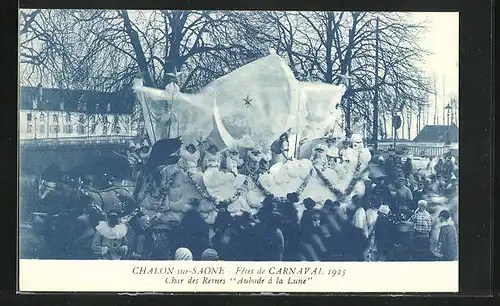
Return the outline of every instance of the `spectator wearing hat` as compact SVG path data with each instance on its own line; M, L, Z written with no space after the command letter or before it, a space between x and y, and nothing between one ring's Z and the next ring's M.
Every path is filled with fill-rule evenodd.
M352 203L353 209L349 209L347 213L350 220L350 223L348 227L348 236L349 244L347 252L350 260L355 261L365 261L365 251L368 245L367 243L369 234L367 221L366 212L363 206L363 201L361 197L357 196L352 196Z
M394 204L393 210L398 214L404 213L408 213L410 210L411 203L413 200L413 196L411 190L405 185L406 179L402 178L396 181L395 188L395 193L393 198Z
M414 255L416 260L425 260L429 258L430 246L430 233L432 229L432 220L431 216L427 210L427 201L421 199L418 203L418 207L414 214L410 217L409 221L413 223L413 245Z
M378 215L377 220L374 227L374 233L376 256L379 260L383 261L388 260L392 260L395 242L396 242L395 235L397 231L397 227L393 220L391 219L390 214L391 212L389 206L385 205L381 205L378 210Z
M217 261L220 259L216 250L211 248L207 248L202 252L201 259L203 261Z
M322 215L322 211L318 209L314 209L316 202L310 198L306 198L303 202L306 209L303 213L300 222L300 233L301 235L300 244L307 257L311 260L316 261L323 259L328 255L327 242L330 235L326 227L321 224Z
M290 260L294 260L298 245L299 241L299 220L297 210L295 206L299 201L299 197L297 193L291 193L287 194L287 201L280 203L279 208L284 217L284 220L282 228L282 232L284 236L285 240L284 259L286 261Z

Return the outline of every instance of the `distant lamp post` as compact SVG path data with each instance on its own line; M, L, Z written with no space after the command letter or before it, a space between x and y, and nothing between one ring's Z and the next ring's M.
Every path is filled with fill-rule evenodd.
M450 119L452 107L451 107L449 103L445 108L447 113L447 128L446 143L444 144L448 145L451 145L450 136Z
M35 114L33 121L34 119L34 139L37 139L37 133L36 135L37 131L37 119L38 119Z

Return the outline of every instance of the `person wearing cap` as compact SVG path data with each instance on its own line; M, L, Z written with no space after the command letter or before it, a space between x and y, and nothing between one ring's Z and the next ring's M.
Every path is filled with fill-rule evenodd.
M440 228L438 242L438 256L444 261L452 261L457 260L458 256L458 243L457 230L451 217L450 212L446 210L442 210L439 214L439 223L438 227Z
M405 185L406 179L401 178L396 181L395 186L395 193L393 198L394 204L393 210L397 213L408 213L413 200L413 196L411 190Z
M91 247L93 252L101 259L112 260L118 260L127 254L128 248L128 241L126 236L128 229L126 224L122 223L118 212L113 210L108 213L106 221L100 221L96 227L94 236Z
M374 228L375 250L379 261L392 260L392 254L394 250L395 241L395 237L397 230L397 228L394 222L390 216L391 211L388 205L381 205L378 210L378 216Z
M413 248L416 261L417 260L423 260L427 259L430 251L430 233L432 229L432 219L430 214L427 210L427 201L421 199L418 203L418 208L408 221L413 223Z

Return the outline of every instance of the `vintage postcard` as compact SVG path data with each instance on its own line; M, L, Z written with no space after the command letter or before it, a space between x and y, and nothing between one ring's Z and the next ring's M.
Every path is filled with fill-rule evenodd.
M458 292L458 188L459 184L458 145L458 13L319 11L225 11L22 9L19 15L19 147L19 292L387 292Z

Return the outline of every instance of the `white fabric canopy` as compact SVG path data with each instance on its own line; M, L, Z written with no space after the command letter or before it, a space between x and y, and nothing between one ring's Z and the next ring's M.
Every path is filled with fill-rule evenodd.
M168 100L175 117L170 121L176 121L172 128L175 137L176 128L184 141L192 141L209 136L215 130L226 146L237 146L251 139L254 146L258 145L265 149L284 132L291 128L292 134L299 133L299 138L306 134L309 139L323 136L326 128L336 121L341 110L334 107L339 103L345 90L344 86L300 82L295 79L291 70L281 57L272 52L271 54L241 67L228 74L217 79L197 94L189 94L181 93L175 84L168 85L165 90L161 90L145 87L138 81L134 86L144 112L149 138L154 142L165 137L164 125L171 116L166 114L165 104Z

